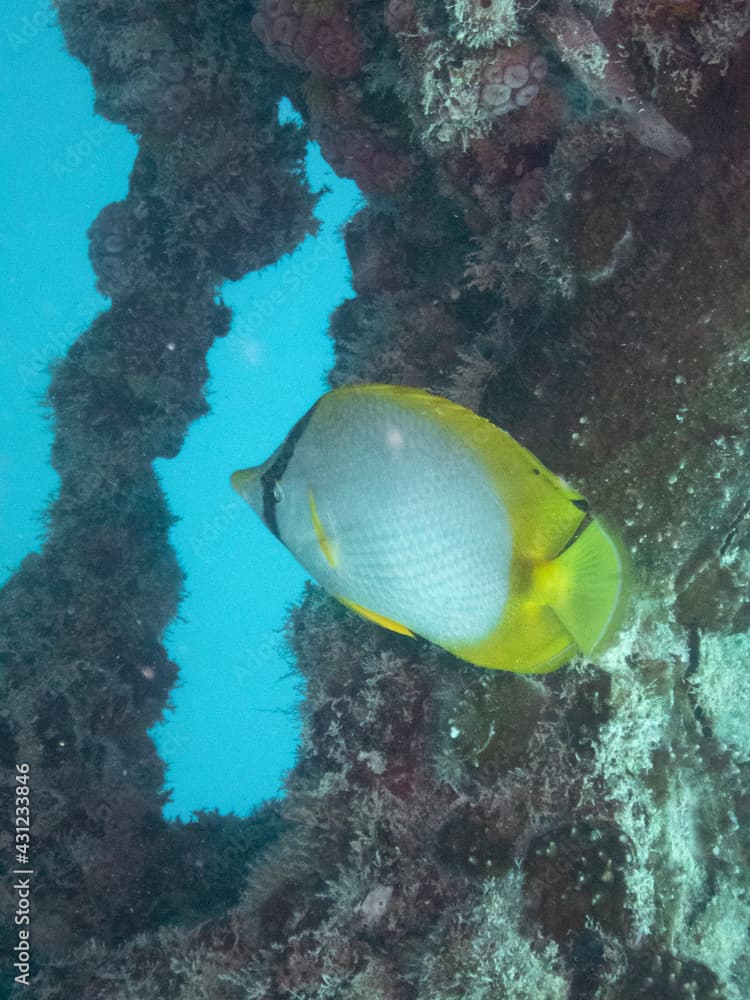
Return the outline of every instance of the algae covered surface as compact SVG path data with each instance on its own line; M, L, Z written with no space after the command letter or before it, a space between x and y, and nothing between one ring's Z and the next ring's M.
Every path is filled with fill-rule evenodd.
M0 594L0 750L9 775L25 760L34 776L35 858L32 982L36 997L312 1000L743 998L750 994L747 891L750 877L750 466L748 452L750 413L750 9L740 0L517 2L510 0L220 0L58 0L55 7L66 46L91 71L99 114L128 126L140 141L126 200L104 208L89 230L91 260L110 306L54 367L48 397L56 434L52 460L61 478L41 554L28 557ZM163 767L146 732L164 709L177 674L161 639L179 604L183 575L167 539L171 518L150 462L178 452L190 421L205 412L206 353L215 336L233 336L219 286L278 259L317 228L301 164L307 138L368 197L344 231L355 292L330 318L336 357L329 384L378 381L432 388L501 425L586 497L631 554L630 603L618 638L602 655L537 678L479 670L427 645L360 621L312 586L289 618L286 637L305 688L302 744L284 796L243 819L203 813L188 825L163 820ZM15 898L7 877L2 890L2 956L13 956ZM278 125L277 104L287 95L304 123ZM4 783L4 809L11 816L13 785Z

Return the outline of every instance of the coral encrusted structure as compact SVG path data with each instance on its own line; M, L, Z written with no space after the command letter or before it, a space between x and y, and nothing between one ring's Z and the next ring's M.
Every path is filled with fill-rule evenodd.
M53 457L62 479L43 552L28 559L0 596L3 760L29 755L39 781L35 996L155 1000L560 1000L742 1000L750 994L750 589L750 131L750 7L740 0L259 0L135 0L57 0L67 46L92 72L99 112L137 132L141 143L127 200L104 209L90 231L92 260L110 307L55 368L49 394L57 432ZM481 671L431 646L360 621L312 586L290 616L286 635L306 686L301 747L282 799L245 820L208 814L183 827L161 820L163 769L145 732L164 707L176 671L160 644L183 582L166 537L170 519L149 462L178 449L189 420L204 411L205 350L231 319L214 295L221 282L276 259L312 229L312 196L298 175L303 135L276 122L274 103L288 95L338 174L358 180L369 199L344 230L356 295L339 306L329 323L336 354L330 385L377 380L432 388L495 420L583 493L629 551L631 600L618 638L606 652L539 678Z

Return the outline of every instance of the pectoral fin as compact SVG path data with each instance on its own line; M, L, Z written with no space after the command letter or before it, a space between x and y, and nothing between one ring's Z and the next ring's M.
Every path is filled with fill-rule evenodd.
M331 568L336 569L338 564L335 546L328 537L324 529L319 516L313 493L312 488L308 488L308 495L309 505L312 523L319 546Z

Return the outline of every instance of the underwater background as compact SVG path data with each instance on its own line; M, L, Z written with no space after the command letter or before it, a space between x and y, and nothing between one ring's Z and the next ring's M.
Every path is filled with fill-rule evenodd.
M313 189L328 188L316 207L322 230L283 261L222 290L234 313L232 341L218 341L208 359L215 385L210 419L197 423L177 458L155 466L173 512L179 519L170 534L189 582L179 616L168 629L167 647L181 665L181 684L172 693L173 712L152 732L166 764L170 798L164 814L189 819L191 810L215 808L244 812L279 792L283 774L291 766L298 735L295 686L279 636L288 603L298 597L306 576L291 559L277 558L273 579L247 592L253 562L273 559L274 544L251 518L236 518L240 506L229 490L228 473L238 456L261 455L324 389L324 370L332 364L332 350L325 334L328 315L350 289L340 226L360 196L353 182L337 178L311 142L303 163ZM108 302L94 287L85 231L101 206L124 195L137 144L127 130L93 115L94 92L87 72L66 53L52 7L32 10L21 0L4 11L3 114L7 135L5 174L11 186L3 206L7 268L2 303L8 353L0 373L6 404L2 415L3 581L43 535L42 511L57 478L46 462L52 432L41 405L52 363ZM302 277L314 273L314 298ZM280 102L280 115L294 114L287 100Z
M750 347L750 6L742 0L539 0L129 0L60 0L54 6L14 4L4 16L7 202L1 219L6 301L3 436L3 556L7 579L0 593L0 753L2 760L1 996L84 997L408 1000L681 997L742 999L750 995L748 896L750 835L750 464L748 458ZM288 613L281 644L265 595L300 587L305 576L283 577L292 560L227 489L230 470L263 459L319 394L328 385L378 381L431 389L493 420L584 494L631 555L630 605L620 633L608 650L537 678L475 668L422 641L395 635L357 618L310 584ZM201 687L181 673L184 659L227 708L219 723L235 747L232 764L221 763L222 732L200 730ZM170 805L164 757L195 780L195 799ZM64 118L93 85L96 114L70 144ZM64 44L78 83L60 83L40 47ZM38 81L24 87L20 61L36 45ZM297 703L297 723L269 711L281 695ZM50 418L52 475L38 413L42 396ZM356 185L321 194L328 170ZM181 732L160 725L171 703L186 726ZM36 218L54 248L38 257ZM330 311L331 358L319 331ZM23 148L48 147L46 167ZM351 284L336 239L341 225ZM36 344L13 331L43 330ZM329 167L310 160L314 140Z

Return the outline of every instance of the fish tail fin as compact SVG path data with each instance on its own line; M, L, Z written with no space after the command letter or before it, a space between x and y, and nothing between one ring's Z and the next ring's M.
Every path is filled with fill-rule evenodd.
M620 547L606 531L598 520L592 519L574 540L553 560L539 568L542 575L542 587L548 603L583 653L589 655L611 638L621 623L626 587L626 558Z

